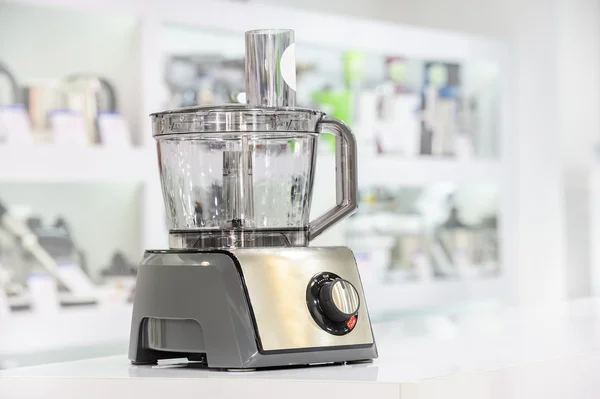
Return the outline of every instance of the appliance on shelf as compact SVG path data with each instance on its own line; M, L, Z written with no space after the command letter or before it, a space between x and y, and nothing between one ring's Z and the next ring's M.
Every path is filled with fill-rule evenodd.
M371 280L385 283L395 281L426 281L431 279L432 275L429 252L427 229L425 218L415 209L415 205L422 195L423 188L409 187L394 191L381 187L376 187L368 190L361 190L361 208L366 211L354 215L346 225L346 234L349 245L357 254L359 264L364 263L369 269L367 273L361 272L364 280L366 275Z
M169 102L169 107L184 107L198 105L206 105L228 103L237 103L244 102L244 59L229 59L219 54L194 54L196 55L172 56L167 64L166 83L171 93L171 98Z
M3 293L6 299L6 303L10 311L29 310L32 306L30 296L26 284L26 273L23 272L23 255L21 250L15 242L13 235L0 228L0 289Z
M25 310L29 310L31 307L31 300L29 294L26 289L25 285L16 282L13 268L10 263L10 256L5 256L4 252L11 250L6 247L6 243L2 242L0 245L0 293L2 304L0 304L0 318L3 312L9 311L9 312Z
M86 74L74 74L63 80L55 79L41 79L29 81L22 89L24 101L30 123L34 142L87 146L91 144L115 145L124 146L130 145L131 137L128 125L118 110L116 91L111 83L104 78L98 76Z
M316 110L295 107L295 78L294 33L290 30L259 30L246 33L246 83L247 105L200 107L161 112L152 115L155 138L158 143L160 172L169 226L170 250L147 250L138 270L130 340L129 358L136 364L155 364L159 359L184 357L202 362L211 368L241 369L371 360L378 356L361 282L352 251L344 247L308 247L309 242L357 208L356 144L352 133L345 124ZM326 213L309 222L317 139L321 131L333 133L337 139L336 166L337 203Z
M57 266L57 272L61 279L65 281L57 284L59 302L61 306L73 306L94 305L98 303L98 299L95 287L88 273L85 254L76 246L67 223L64 219L59 217L51 226L44 226L39 218L31 218L27 220L28 227L36 234L39 244L55 259Z
M394 240L390 253L390 276L395 279L424 281L429 280L432 276L427 248L426 231L426 227L422 215L415 213L401 213L388 216L385 220L385 224L377 228L381 233L392 236Z
M22 94L30 123L34 141L45 143L52 141L52 125L51 116L53 112L64 110L64 95L61 81L57 79L39 79L37 80L28 81L22 89Z
M135 287L135 279L137 272L137 266L131 263L122 252L116 251L113 255L109 265L102 269L100 273L103 285L107 294L106 302L120 303L127 302L131 302L132 297Z
M31 141L31 131L29 122L25 108L22 103L19 86L16 78L9 68L0 61L0 144L4 143L17 144Z
M166 106L167 108L222 104L227 103L245 103L244 70L244 58L229 58L220 54L202 53L200 54L174 55L169 58L166 65L165 83L169 96ZM314 64L297 65L297 73L300 74L314 70Z
M0 202L0 228L4 233L3 252L13 244L13 253L17 255L10 257L10 264L8 268L11 272L12 291L9 295L9 301L14 296L14 307L28 307L32 305L36 307L54 302L56 306L66 306L89 305L98 303L94 285L81 267L81 255L74 245L65 223L59 219L52 227L44 228L38 218L30 218L26 221L12 215L4 205ZM7 245L6 236L13 240Z
M122 252L118 251L112 255L111 263L108 266L101 270L101 276L104 278L118 277L129 276L135 276L137 273L137 268L135 264L130 263Z
M415 91L411 90L406 80L407 68L407 61L399 57L390 57L386 58L387 81L377 87L379 115L376 131L377 141L377 149L379 153L390 153L401 154L409 157L418 155L420 150L420 125L419 110L421 98Z
M313 100L317 105L320 110L346 123L350 124L351 122L353 105L352 98L352 94L348 89L337 90L327 86L321 90L314 92L312 96ZM329 135L324 135L319 138L319 143L318 147L321 152L326 153L331 153L335 152L335 139Z
M5 82L0 88L0 106L9 105L20 104L20 99L19 86L17 80L15 76L5 64L0 60L0 77L4 77L0 79L0 83L3 79Z
M497 197L497 186L488 184L458 187L453 184L436 184L426 187L404 187L394 190L384 187L371 187L363 189L359 192L361 211L352 217L345 225L346 238L349 246L354 250L362 272L363 281L372 280L379 282L408 281L427 281L431 279L482 277L500 274L498 258L499 250L496 209Z
M441 156L455 156L457 135L457 117L459 104L460 84L460 65L436 62L426 62L424 71L425 79L422 97L422 119L421 142L421 154L425 154Z
M388 153L399 154L411 157L419 154L419 142L420 125L417 116L420 100L418 94L406 92L397 93L394 85L388 84L384 84L378 88L380 100L380 119L377 125L377 148L379 153Z
M116 90L112 84L105 78L90 74L75 74L64 79L63 88L65 94L66 108L71 111L79 113L83 119L89 144L98 144L109 139L102 136L111 134L110 130L114 128L114 122L110 128L102 129L103 125L102 121L105 116L111 116L113 120L115 116L119 116ZM129 133L125 125L119 129L118 134L129 140Z
M476 230L476 244L475 263L481 266L481 273L484 275L498 275L501 271L499 261L498 225L497 220L497 216L491 215L483 218L479 224L474 227Z
M474 265L475 245L475 235L472 227L462 222L458 209L454 204L451 209L447 220L439 226L436 235L440 246L448 258L449 262L456 268L459 275L468 274L472 269Z

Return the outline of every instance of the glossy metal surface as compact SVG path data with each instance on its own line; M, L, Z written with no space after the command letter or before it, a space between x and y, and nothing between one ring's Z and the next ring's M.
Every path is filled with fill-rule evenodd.
M358 293L354 287L354 286L343 280L339 280L333 283L332 291L332 300L334 304L340 312L351 315L355 313L359 309L359 305L360 301Z
M295 85L295 76L294 31L286 29L263 29L246 32L245 59L246 93L247 103L252 106L277 107L295 107L296 96Z
M247 288L263 348L268 351L275 350L312 348L367 344L374 343L367 307L358 271L352 252L346 247L266 248L230 250L239 261ZM356 287L359 299L362 305L358 311L358 321L353 331L345 335L339 336L333 335L325 331L316 324L310 314L306 302L306 289L312 277L320 272L333 272Z
M249 147L248 137L241 137L242 142L241 151L223 151L223 199L225 210L225 215L226 227L232 228L255 227L254 214L254 206L253 161L252 152Z

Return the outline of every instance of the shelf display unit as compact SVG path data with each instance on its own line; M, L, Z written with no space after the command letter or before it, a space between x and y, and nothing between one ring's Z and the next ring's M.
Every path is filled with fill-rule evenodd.
M2 184L38 183L39 196L44 196L45 184L128 184L141 188L139 201L123 204L123 212L140 212L136 250L167 247L167 231L148 114L180 103L187 96L185 75L191 58L195 65L227 65L216 80L206 73L201 83L211 90L191 90L198 99L216 99L224 93L233 101L243 100L235 71L243 57L243 32L254 28L272 27L274 21L285 21L285 27L296 31L300 103L343 114L344 107L355 111L350 123L359 141L359 186L362 194L379 187L391 190L399 203L407 200L411 187L424 194L449 186L458 193L484 187L493 191L498 273L484 279L457 277L451 280L369 282L367 288L373 317L384 317L388 313L429 309L481 300L506 301L510 295L508 287L518 243L508 234L516 216L516 205L510 195L514 170L507 99L510 87L510 51L504 43L478 37L338 16L258 5L223 2L156 1L149 3L132 0L88 3L69 0L9 0L0 5L0 22L9 17L14 30L45 14L77 27L77 34L53 38L51 24L40 20L40 30L19 36L19 46L34 48L39 59L48 61L30 65L14 45L0 44L0 60L9 65L24 83L38 77L59 79L73 72L69 59L87 60L81 71L106 75L115 83L123 116L131 132L131 146L24 144L0 143L0 200ZM434 90L453 123L444 127L453 138L451 147L434 151L421 148L429 111L425 106ZM334 202L333 183L333 169L333 157L326 141L321 141L312 211L318 213ZM315 245L351 245L350 230L366 215L360 213L319 238ZM386 105L402 108L410 122L390 121L381 115ZM363 68L358 79L346 76L353 61ZM410 130L410 137L403 141L389 132ZM65 197L60 207L86 207ZM179 86L167 82L173 68L180 67L172 78L184 82ZM393 79L406 83L408 89L395 89ZM431 206L447 210L445 197ZM427 94L426 83L434 80L439 83ZM100 38L102 31L110 35L110 44ZM111 240L96 237L97 246ZM341 110L335 94L343 100ZM392 103L386 103L391 88ZM100 215L90 215L91 224ZM385 213L372 213L385 219ZM400 211L393 209L394 218ZM55 56L65 53L67 58Z

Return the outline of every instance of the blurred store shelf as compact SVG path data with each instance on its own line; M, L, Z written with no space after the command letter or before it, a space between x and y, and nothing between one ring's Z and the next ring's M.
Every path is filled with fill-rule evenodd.
M459 306L463 304L471 304L479 302L485 302L502 297L502 294L506 288L506 281L502 278L494 277L476 279L438 280L419 282L408 282L383 284L375 281L363 281L363 288L368 299L369 310L375 319L385 318L386 314L410 311L422 311L435 309L439 310L446 306Z
M110 0L101 2L93 1L87 1L83 2L79 0L4 0L8 3L18 4L23 5L52 6L91 11L96 12L111 12L134 13L141 13L145 4L147 6L144 1L136 0L126 0L122 1L116 0Z
M501 183L503 170L503 162L496 160L488 160L470 159L466 160L450 158L445 159L434 158L430 156L411 157L386 155L358 155L358 176L359 188L368 188L372 186L424 186L435 183L452 182L458 184ZM333 155L318 154L318 175L334 170L335 159ZM332 172L328 184L333 182L334 176Z
M50 183L67 182L71 183L104 182L143 182L156 176L156 163L154 157L154 150L134 148L111 148L39 147L0 147L0 182L39 182Z
M38 363L33 357L37 356L43 358L45 353L54 352L64 352L76 350L87 353L93 353L95 349L105 347L110 345L125 346L128 340L131 316L131 305L117 305L94 307L61 309L54 313L43 313L25 312L13 314L3 318L0 324L0 363L9 366L22 364L22 359L27 359L25 363Z
M485 160L472 160L438 159L429 157L409 158L386 156L371 156L369 157L359 157L359 182L360 186L379 185L418 185L443 182L468 183L496 183L500 181L501 175L501 165L499 161Z

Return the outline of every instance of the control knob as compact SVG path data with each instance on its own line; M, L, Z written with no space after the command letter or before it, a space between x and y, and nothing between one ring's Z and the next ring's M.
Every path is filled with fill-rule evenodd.
M318 295L320 308L326 317L335 322L346 322L357 314L360 304L359 296L355 287L348 281L341 279L338 279L325 283L320 290Z

